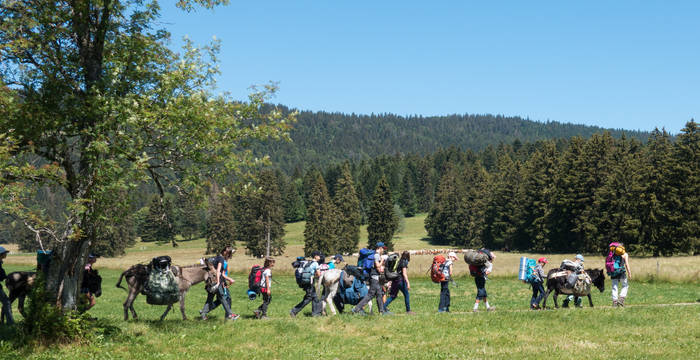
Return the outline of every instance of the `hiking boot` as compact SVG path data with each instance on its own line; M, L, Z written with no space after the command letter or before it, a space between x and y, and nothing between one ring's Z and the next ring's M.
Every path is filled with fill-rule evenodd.
M472 313L473 312L474 313L478 313L479 312L478 309L473 309Z
M613 300L612 303L612 307L616 307L618 306L618 302L617 300Z
M263 320L267 320L270 318L266 315L262 315L259 319Z
M258 309L257 309L253 311L256 319L260 319L262 315L262 312Z
M495 311L495 306L491 306L487 308L487 311L490 312Z
M238 319L239 319L240 315L233 313L225 317L226 320L230 320L234 321Z
M619 308L620 307L624 307L624 305L625 297L620 297L618 301Z
M365 316L367 315L365 311L364 313L364 310L360 309L361 310L356 310L354 307L351 311L352 314L355 315Z
M383 316L390 316L395 314L389 311L385 311L380 314Z
M292 310L294 309L291 309L289 315L290 313L290 317L295 318L296 318L296 313Z
M412 311L407 311L406 314L409 315L415 315L416 313Z

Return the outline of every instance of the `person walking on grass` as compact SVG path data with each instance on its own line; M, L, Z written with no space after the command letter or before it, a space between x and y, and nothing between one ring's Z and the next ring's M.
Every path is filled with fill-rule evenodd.
M563 302L562 307L567 308L569 307L569 303L574 300L574 305L577 307L582 307L582 298L576 297L573 295L568 295L564 301ZM574 261L580 268L580 272L583 273L584 271L584 258L582 254L577 254Z
M374 264L370 272L370 287L367 294L352 310L352 314L359 314L363 313L361 309L366 305L374 298L376 298L378 311L383 315L392 315L385 308L382 300L383 292L380 282L380 276L383 272L383 264L382 255L387 248L383 242L377 242L374 257Z
M228 277L224 271L224 263L227 263L230 259L233 253L233 248L229 246L225 246L222 250L213 260L211 264L215 269L216 277L216 293L207 293L207 299L202 310L200 310L201 320L207 320L207 314L212 310L221 305L223 306L226 320L236 320L241 316L231 312L230 303L227 297L228 291L227 287L235 282L232 278Z
M316 317L321 316L322 310L322 304L317 294L313 279L320 277L319 264L322 255L319 251L315 251L311 254L313 259L309 265L309 270L313 275L309 284L302 287L305 292L304 299L290 310L290 316L295 317L304 307L310 303L312 303L312 316Z
M344 260L342 255L341 254L337 254L333 257L333 261L329 262L328 265L329 269L341 268L340 267L340 265L343 261Z
M475 282L477 290L476 299L473 309L473 312L478 312L479 303L483 301L487 311L494 311L495 307L489 305L487 294L485 287L487 276L492 272L493 264L492 264L495 259L495 254L486 249L481 249L480 251L485 253L488 257L488 261L474 274Z
M629 257L626 251L621 255L614 254L613 259L621 270L619 274L611 276L612 284L612 307L624 307L625 300L628 294L629 282L631 279L631 272L629 264ZM622 243L620 243L620 247L624 249Z
M11 304L8 297L5 293L3 289L2 284L5 280L7 276L5 271L2 266L4 260L9 252L4 247L0 246L0 303L2 307L0 311L0 323L4 322L8 325L12 325L14 322L12 312Z
M388 310L388 306L397 298L399 290L403 293L404 297L406 313L410 315L416 314L411 310L410 303L410 298L409 294L410 288L410 281L409 283L407 268L410 261L410 253L404 250L397 266L397 272L399 273L399 277L392 281L389 289L389 296L383 306Z
M95 306L96 302L96 295L92 293L90 286L90 279L96 274L96 270L93 269L93 266L97 259L97 255L90 253L87 259L87 263L84 267L83 274L83 278L81 286L80 293L85 295L85 299L87 300L87 304L84 311L86 311Z
M453 267L453 262L458 260L456 253L450 251L442 269L444 277L444 281L440 281L441 288L439 304L438 311L440 313L445 312L449 312L450 303L451 297L449 287L449 282L452 281Z
M544 289L543 283L546 276L543 268L549 261L544 257L542 257L537 260L537 264L535 268L535 280L531 284L533 292L530 304L530 308L533 310L540 310L540 303L545 294Z
M263 301L261 305L254 311L255 317L258 319L268 319L267 314L267 310L269 305L271 301L271 286L272 282L271 277L271 269L275 264L275 259L270 257L266 258L263 267L261 287L261 293Z

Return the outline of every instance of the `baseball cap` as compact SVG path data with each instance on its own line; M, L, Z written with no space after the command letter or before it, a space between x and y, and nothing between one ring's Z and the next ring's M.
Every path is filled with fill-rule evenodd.
M340 254L336 254L334 257L334 259L338 260L343 261L343 256Z
M320 256L322 256L322 253L319 251L314 251L311 253L311 257Z
M1 245L0 247L0 254L9 253L9 251L3 247Z
M576 255L576 259L578 259L582 261L580 262L584 262L584 258L583 255L579 254L578 254Z
M379 247L386 248L386 246L383 242L379 242L376 244L376 248L381 248Z
M537 260L537 261L542 263L546 264L548 263L548 259L547 261L546 257L542 257Z

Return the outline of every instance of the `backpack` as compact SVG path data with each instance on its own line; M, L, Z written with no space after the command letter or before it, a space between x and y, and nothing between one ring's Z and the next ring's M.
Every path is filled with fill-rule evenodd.
M611 278L617 277L621 275L626 271L623 263L621 255L625 254L625 250L623 246L617 242L609 243L609 252L606 258L606 270L608 274Z
M257 294L260 294L262 289L263 276L264 268L259 265L254 265L251 269L249 276L249 290L253 291Z
M483 273L480 266L470 264L469 267L470 275L474 277L481 276L483 276Z
M365 277L368 277L375 264L375 251L366 248L360 249L358 260L358 267L362 268Z
M395 253L391 253L393 254L388 255L385 266L385 276L387 280L391 281L398 278L401 274L398 273L398 266L400 261L399 254Z
M579 265L573 261L572 261L568 259L564 259L560 265L560 269L563 270L567 270L576 271L574 272L580 271L580 265Z
M431 280L436 283L440 283L446 280L445 276L443 272L446 259L443 255L438 255L434 257L433 262L431 266L430 271Z
M538 279L537 273L536 269L537 265L536 261L533 259L527 259L526 269L525 274L525 281L529 283L535 283Z
M490 260L490 256L483 250L468 250L464 256L465 262L471 265L481 266L485 265L486 262Z
M297 284L300 288L304 288L312 284L313 272L311 265L314 261L306 260L305 261L301 261L295 271L295 276Z
M157 266L156 267L152 261L152 265L148 275L148 281L145 287L147 303L153 305L169 305L179 301L179 290L178 281L168 266L164 268ZM153 258L154 261L160 258Z

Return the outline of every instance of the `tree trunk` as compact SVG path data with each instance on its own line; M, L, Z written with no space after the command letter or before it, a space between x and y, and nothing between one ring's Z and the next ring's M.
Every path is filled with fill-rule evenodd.
M80 221L75 222L69 222L67 229L64 233L60 242L54 250L50 265L46 283L48 301L63 309L65 311L76 310L78 303L78 297L82 280L83 270L88 255L89 243L88 237L82 236L78 239L70 239L75 233L75 228L80 229Z

